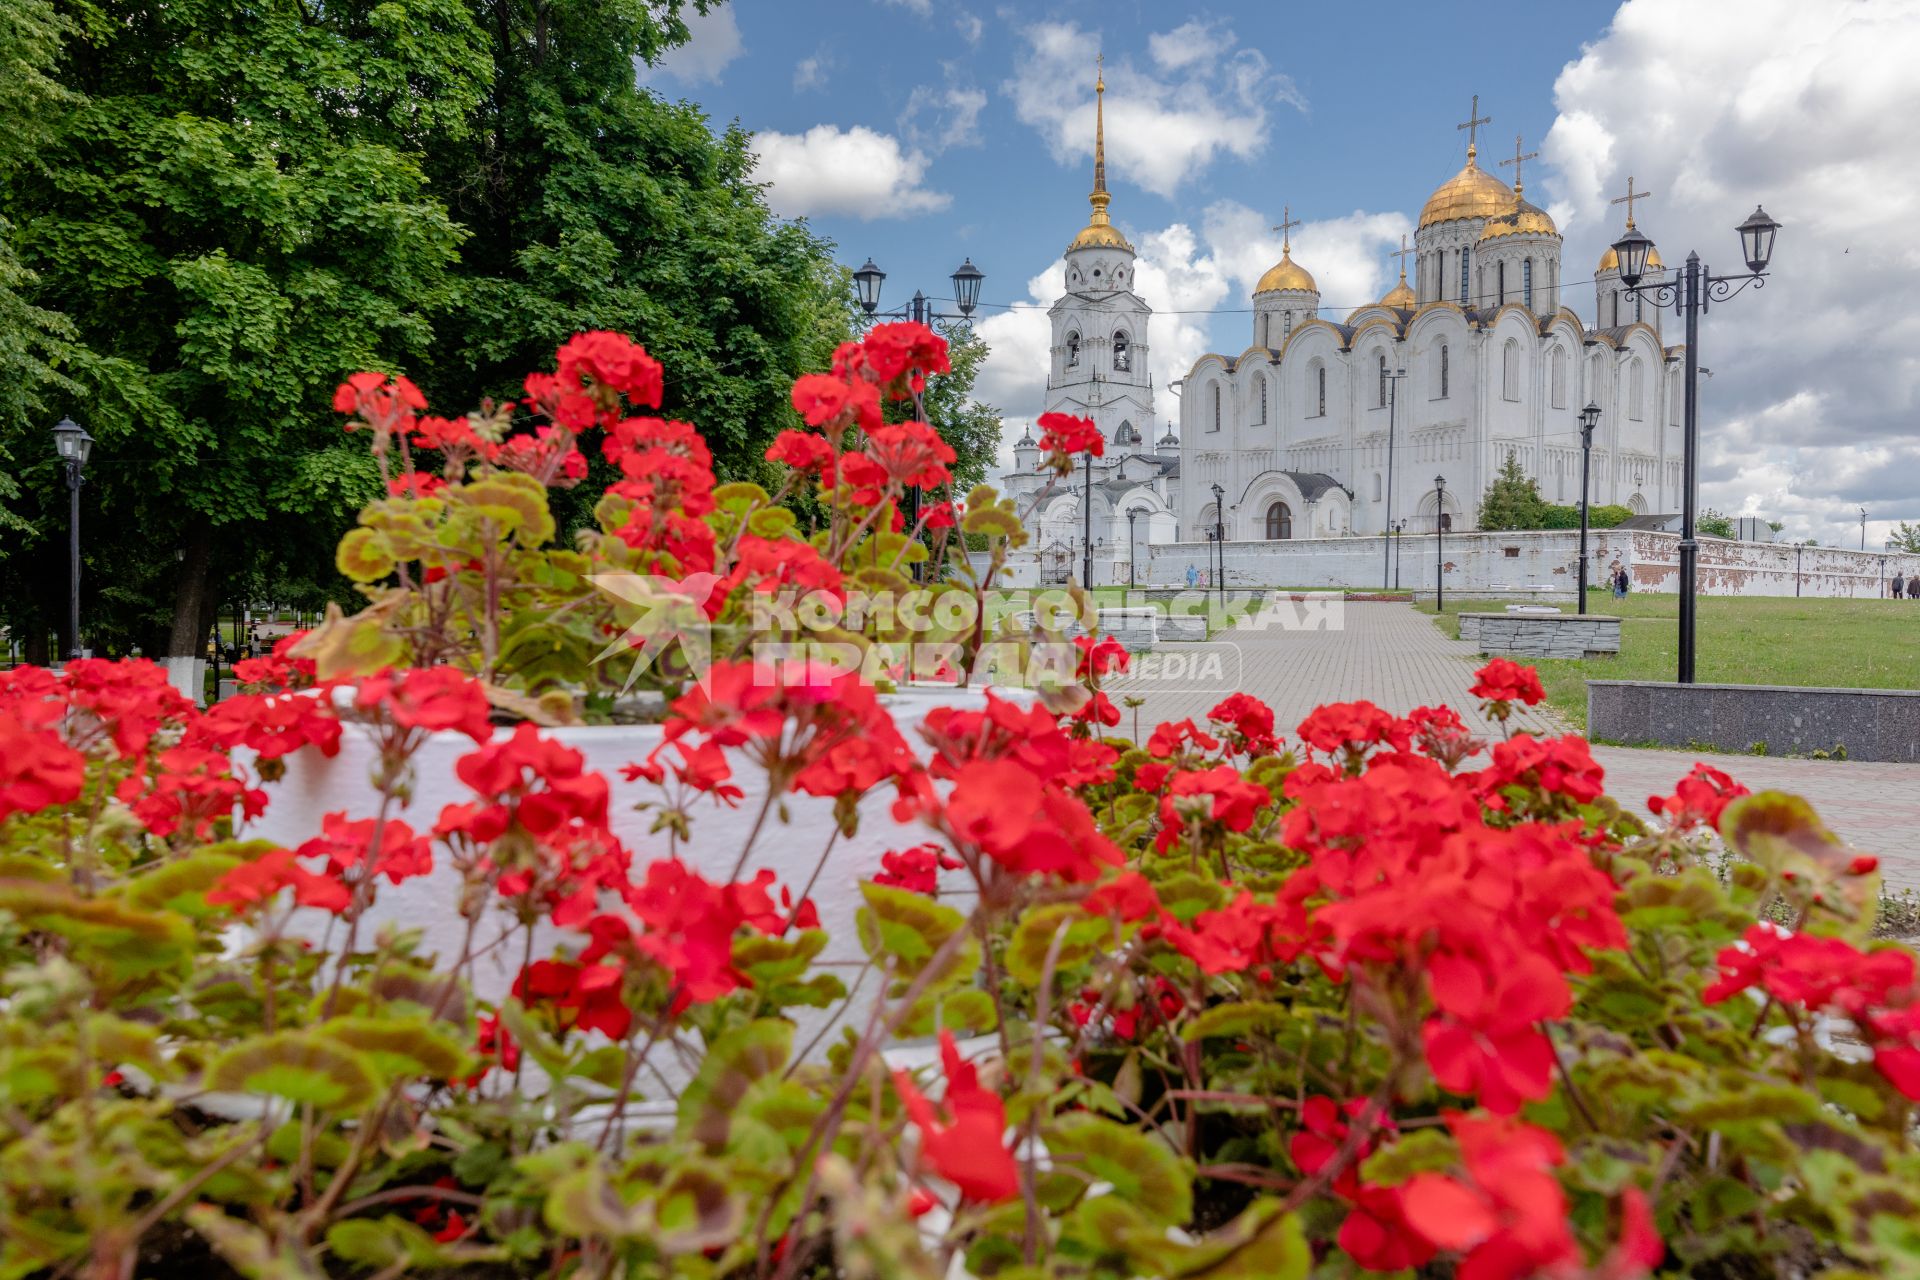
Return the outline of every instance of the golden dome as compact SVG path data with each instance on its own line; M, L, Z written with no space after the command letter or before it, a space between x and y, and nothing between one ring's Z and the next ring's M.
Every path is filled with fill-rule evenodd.
M1460 172L1436 189L1424 206L1419 219L1419 227L1460 219L1496 217L1512 210L1516 194L1506 184L1477 165L1474 148L1470 147L1466 164Z
M1557 228L1550 216L1543 210L1526 202L1520 190L1516 188L1514 206L1505 214L1488 220L1479 238L1482 242L1502 237L1518 235L1535 235L1558 236Z
M1619 266L1618 258L1614 247L1608 246L1596 269L1596 274L1600 274L1617 271ZM1647 267L1649 271L1665 268L1656 247L1650 247L1648 252Z
M1075 236L1069 246L1069 251L1087 248L1104 247L1132 251L1132 246L1116 228L1103 220L1092 221Z
M1397 285L1382 298L1379 305L1399 309L1411 310L1417 308L1417 297L1407 282L1403 268Z
M1291 290L1318 293L1317 285L1310 273L1291 260L1290 249L1284 250L1282 259L1265 273L1258 282L1254 291L1255 295L1272 291Z

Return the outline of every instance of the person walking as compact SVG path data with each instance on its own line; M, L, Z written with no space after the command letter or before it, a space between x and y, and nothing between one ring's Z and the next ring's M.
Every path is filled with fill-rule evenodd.
M1891 599L1901 599L1905 587L1905 581L1902 573L1897 570L1891 581Z
M1198 580L1198 572L1195 566L1191 562L1186 569L1186 581L1189 589L1194 588Z
M1615 578L1616 598L1623 599L1627 596L1630 588L1630 578L1623 565L1616 573Z

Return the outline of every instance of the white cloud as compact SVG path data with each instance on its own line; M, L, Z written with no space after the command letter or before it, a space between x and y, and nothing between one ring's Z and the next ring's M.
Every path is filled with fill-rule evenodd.
M1222 155L1248 161L1261 153L1267 141L1269 105L1282 101L1304 110L1305 102L1290 79L1273 71L1259 50L1235 47L1234 34L1220 25L1194 21L1149 38L1151 70L1122 57L1106 64L1106 134L1109 177L1131 181L1161 196L1170 196ZM1101 35L1069 23L1046 22L1024 29L1025 46L1005 87L1020 120L1038 130L1054 158L1062 163L1087 162L1094 143L1093 66Z
M954 25L964 41L971 46L978 47L984 32L984 22L978 15L964 11L957 11L954 17Z
M796 62L793 78L793 89L797 93L826 87L830 73L837 64L831 55L823 49Z
M1920 186L1909 122L1920 115L1920 83L1911 74L1912 49L1920 46L1920 3L1807 4L1794 0L1628 0L1606 33L1563 70L1555 86L1558 118L1542 149L1551 167L1546 184L1568 237L1564 278L1582 313L1591 311L1590 266L1621 227L1623 211L1607 204L1631 176L1655 197L1638 206L1637 220L1673 267L1693 248L1720 273L1742 270L1733 228L1760 202L1783 224L1768 286L1715 306L1701 323L1701 359L1716 375L1702 384L1702 504L1786 520L1786 535L1857 547L1859 506L1868 506L1870 549L1898 519L1920 515L1920 448L1912 427L1920 402L1920 315L1912 301L1920 291ZM1667 341L1681 341L1679 321L1665 316Z
M914 89L901 113L899 124L903 136L916 148L934 156L950 148L981 145L977 119L988 101L985 92L964 81L956 64L948 63L945 67L947 82L943 87L920 85Z
M743 41L731 7L721 6L703 15L689 8L683 15L691 36L686 43L668 52L651 68L642 68L640 78L644 83L666 78L683 85L717 83L726 67L743 53Z
M922 186L928 163L922 152L903 147L899 139L859 125L845 130L822 123L798 135L767 131L756 135L752 146L757 155L756 178L769 184L768 201L774 211L784 216L847 214L866 219L907 216L946 208L952 197Z
M933 10L932 0L882 0L883 3L891 7L903 8L923 18L930 16Z
M1339 218L1307 222L1293 229L1292 242L1293 259L1313 275L1322 295L1323 316L1339 322L1354 308L1377 300L1391 283L1386 266L1388 250L1398 247L1399 236L1413 232L1413 221L1401 213L1358 212ZM1283 238L1272 230L1272 218L1234 201L1220 201L1206 209L1202 228L1211 251L1234 281L1235 306L1251 307L1251 293L1260 276L1280 259ZM1244 332L1223 336L1224 349L1236 354L1252 341L1252 320L1248 317L1221 317Z

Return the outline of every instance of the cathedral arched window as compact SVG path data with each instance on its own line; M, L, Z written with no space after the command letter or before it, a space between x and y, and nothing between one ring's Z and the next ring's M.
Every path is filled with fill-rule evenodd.
M1496 272L1498 305L1504 305L1506 301L1505 292L1505 265L1504 261L1497 264Z
M1522 262L1522 276L1523 304L1531 311L1534 307L1533 280L1533 260L1529 258Z
M1633 319L1635 323L1639 323L1643 320L1642 303L1642 297L1637 291L1633 298Z
M1069 333L1066 343L1066 367L1074 368L1079 366L1081 341L1079 333Z
M1212 410L1210 430L1216 432L1221 429L1222 421L1222 393L1219 384L1215 382L1211 389Z
M1388 395L1387 361L1384 352L1377 355L1377 378L1378 384L1377 397L1377 407L1386 407Z
M1435 398L1447 398L1449 394L1449 354L1448 347L1445 343L1438 345L1435 366Z
M1565 408L1567 404L1566 376L1567 372L1567 359L1565 349L1557 345L1552 350L1550 366L1550 380L1551 404L1556 408Z
M1263 376L1255 375L1257 416L1255 420L1256 424L1263 425L1267 423L1269 408L1267 379Z
M1290 335L1292 326L1293 318L1292 312L1290 311L1283 314L1283 344Z
M1140 434L1130 421L1123 421L1115 437L1116 443L1122 445L1138 445L1140 441Z
M1518 341L1510 339L1503 348L1502 377L1504 399L1515 401L1519 400L1520 380L1520 349Z
M1275 501L1268 508L1265 516L1266 536L1267 540L1286 540L1292 538L1292 514L1289 506L1283 501Z
M1314 368L1314 372L1316 388L1316 416L1325 417L1327 412L1327 371L1324 364L1316 362Z
M1128 335L1122 330L1114 336L1113 343L1113 368L1118 372L1130 372L1130 347Z
M1460 302L1463 307L1470 306L1472 301L1470 286L1470 251L1463 248L1459 255L1459 268Z
M1643 419L1644 389L1644 362L1637 357L1631 361L1629 372L1628 415L1633 420Z

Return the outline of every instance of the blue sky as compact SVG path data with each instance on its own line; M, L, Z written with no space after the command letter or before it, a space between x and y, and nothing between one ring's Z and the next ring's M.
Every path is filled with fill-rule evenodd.
M1868 505L1872 543L1897 519L1920 520L1920 308L1920 183L1905 122L1919 115L1920 0L1537 0L1521 3L1151 5L1131 0L1034 6L928 0L738 1L697 22L694 40L645 77L655 87L756 132L773 207L810 220L852 266L870 255L888 271L885 306L902 304L916 287L941 296L962 255L987 272L983 303L1041 306L1058 294L1058 253L1087 216L1094 50L1107 54L1108 158L1114 217L1142 252L1138 287L1155 309L1153 367L1162 390L1205 350L1245 348L1250 283L1279 253L1268 227L1292 206L1295 258L1315 273L1335 319L1391 284L1388 256L1431 190L1460 166L1471 94L1480 94L1482 163L1489 168L1525 137L1528 193L1560 222L1571 304L1590 318L1591 294L1578 288L1622 219L1608 204L1630 173L1655 194L1639 215L1671 263L1696 246L1715 267L1736 267L1732 228L1760 201L1785 224L1771 286L1714 310L1701 349L1716 377L1704 392L1702 501L1728 511L1785 519L1789 534L1840 542ZM1040 411L1046 334L1037 311L982 308L980 328L996 350L980 390L1014 425Z

